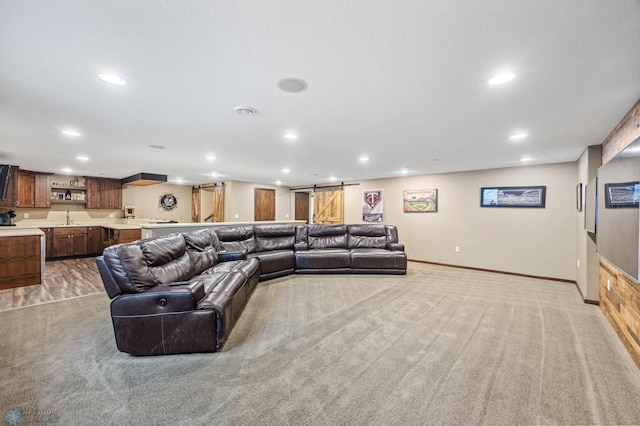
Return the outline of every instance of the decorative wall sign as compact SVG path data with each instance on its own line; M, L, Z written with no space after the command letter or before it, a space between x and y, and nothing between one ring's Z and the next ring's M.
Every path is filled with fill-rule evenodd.
M404 212L437 212L437 189L422 189L420 190L407 190L403 191L403 204Z
M363 222L382 222L383 218L383 189L376 189L374 190L363 190Z
M159 205L162 210L169 211L173 210L177 208L178 202L177 198L174 194L170 193L165 193L160 196L160 198Z
M516 207L545 208L546 186L522 186L520 187L485 187L481 188L481 207Z

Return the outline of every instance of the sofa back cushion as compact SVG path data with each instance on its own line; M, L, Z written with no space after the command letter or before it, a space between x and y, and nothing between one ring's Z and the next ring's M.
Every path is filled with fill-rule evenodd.
M172 234L170 235L140 241L139 244L149 268L150 273L154 276L157 283L168 283L178 281L186 281L196 274L186 249L186 243L184 237L180 234Z
M308 225L308 243L309 249L338 248L347 248L348 241L347 236L347 225L326 225L322 224L320 225L314 224L312 225Z
M190 257L194 270L195 274L199 274L208 269L214 266L218 263L218 252L223 248L213 228L207 228L191 233L182 234L185 240L187 251Z
M215 231L219 239L224 250L229 251L243 251L247 253L253 253L257 251L257 245L254 234L253 225L242 225L238 226L228 226L216 227Z
M387 240L387 233L384 225L348 225L348 249L359 248L373 248L382 249L386 248Z
M296 232L295 225L291 224L265 224L263 225L254 225L254 234L256 239L258 251L285 250L292 250L296 239Z
M118 285L124 293L133 293L142 292L160 283L189 280L195 274L186 250L185 241L181 234L172 234L167 236L158 237L110 247L104 250L104 259Z
M387 242L390 243L398 243L398 236L397 227L394 225L387 225L385 226L387 237Z

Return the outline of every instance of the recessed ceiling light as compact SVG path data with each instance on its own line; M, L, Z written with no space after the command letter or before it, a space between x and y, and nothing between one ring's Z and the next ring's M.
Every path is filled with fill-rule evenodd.
M153 144L147 146L150 148L155 149L166 149L166 147L161 145Z
M212 172L208 175L210 176L213 177L217 177L220 175L216 172Z
M240 115L249 116L255 115L257 111L254 108L246 106L239 106L235 108L235 112Z
M67 168L63 168L60 170L64 173L71 173L74 171L70 168L66 167Z
M508 72L506 73L498 74L491 78L488 82L488 84L493 85L500 85L508 82L514 79L515 78L515 74Z
M369 158L365 156L359 158L359 162L365 163L369 161Z
M76 159L80 161L89 161L89 157L83 155L79 155L75 157L77 158Z
M285 78L277 81L277 87L286 92L291 93L297 93L305 91L308 87L308 84L304 80L297 78Z
M298 135L294 133L290 132L284 135L284 138L290 140L294 140L298 139Z
M275 185L280 185L283 183L279 180L278 179L275 183L277 184Z
M64 134L64 135L74 137L78 137L82 136L81 133L76 130L72 129L65 129L60 132Z
M207 157L206 155L206 160L210 161L214 161L216 158L216 157L212 155L208 155Z
M523 157L519 160L522 162L527 162L533 160L529 157Z
M410 171L409 170L405 168L401 170L400 173L402 174L406 174Z
M332 176L328 178L330 179L329 180L332 182L338 181L337 180L337 178Z
M517 133L512 135L508 138L511 140L521 140L527 137L529 135L526 133Z
M288 168L284 168L283 167L282 172L286 174L290 173L290 169Z
M104 81L111 84L118 85L126 85L127 81L118 76L114 74L104 73L100 73L102 74L98 74L98 77Z

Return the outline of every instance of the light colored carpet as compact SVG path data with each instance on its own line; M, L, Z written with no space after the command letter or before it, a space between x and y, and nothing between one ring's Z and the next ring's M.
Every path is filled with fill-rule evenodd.
M143 357L133 357L117 352L105 294L0 312L0 415L13 408L21 411L23 424L38 421L43 424L192 425L237 425L326 424L353 425L586 424L640 424L640 373L598 307L582 304L574 285L431 265L410 263L408 276L325 275L295 275L259 284L222 353Z

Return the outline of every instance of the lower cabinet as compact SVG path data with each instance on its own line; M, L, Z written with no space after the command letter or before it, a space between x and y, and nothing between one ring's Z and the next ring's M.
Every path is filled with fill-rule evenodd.
M141 229L115 229L98 226L73 226L67 227L40 228L45 235L45 242L46 258L48 259L77 256L96 255L101 254L104 248L117 244L132 242L141 239Z
M97 226L87 227L87 234L88 238L87 245L87 254L93 254L97 255L102 253L102 227Z
M58 257L79 256L87 254L87 242L88 238L87 233L87 227L66 227L64 228L53 228L53 249L54 257Z

